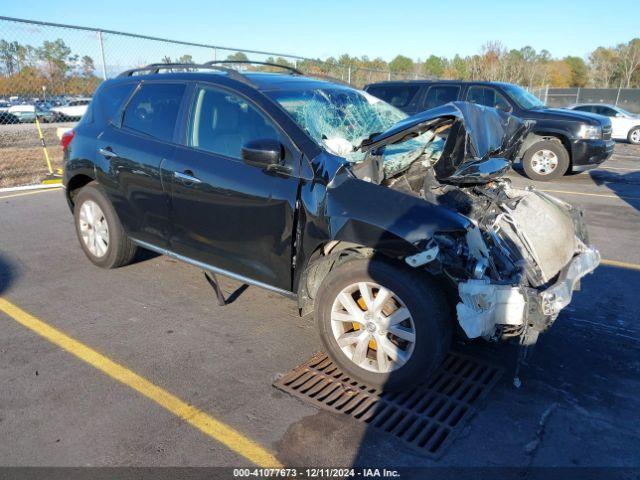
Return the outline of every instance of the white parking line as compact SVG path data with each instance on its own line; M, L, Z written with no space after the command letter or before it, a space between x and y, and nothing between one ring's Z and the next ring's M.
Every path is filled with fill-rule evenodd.
M41 190L37 190L8 195L0 196L0 200L18 197L22 196L31 195L42 193L45 193L53 191L57 191L63 189L60 187L56 188L50 188Z

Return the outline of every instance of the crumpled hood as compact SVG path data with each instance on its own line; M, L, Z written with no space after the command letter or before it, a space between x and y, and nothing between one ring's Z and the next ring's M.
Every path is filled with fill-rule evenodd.
M442 154L434 168L438 180L443 182L464 183L465 172L472 170L478 171L487 166L490 159L502 159L505 164L514 160L526 135L532 127L534 122L523 120L494 108L486 107L466 102L453 102L428 110L402 120L389 129L362 142L360 148L365 152L388 145L399 143L440 127L448 127L447 138ZM493 168L499 162L493 161ZM504 165L501 172L505 170Z

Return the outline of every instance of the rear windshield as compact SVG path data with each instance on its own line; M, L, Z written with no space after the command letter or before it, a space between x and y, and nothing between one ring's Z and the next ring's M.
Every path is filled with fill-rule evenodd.
M368 93L375 96L396 107L402 109L409 105L417 93L420 87L419 86L403 85L375 85L366 89Z

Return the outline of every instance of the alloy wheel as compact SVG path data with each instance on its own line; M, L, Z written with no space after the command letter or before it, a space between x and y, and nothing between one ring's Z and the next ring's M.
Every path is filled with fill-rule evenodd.
M377 373L388 373L400 368L410 359L415 347L416 335L414 320L404 302L392 291L374 282L360 282L346 286L336 297L331 308L331 327L334 338L345 356L358 367Z
M103 257L107 252L109 244L109 231L107 222L103 212L96 202L87 199L80 207L79 220L79 227L82 239L85 245L91 254L98 258Z
M550 174L555 171L558 166L559 161L557 156L552 150L543 149L534 153L531 159L531 166L535 173L542 175L546 175Z

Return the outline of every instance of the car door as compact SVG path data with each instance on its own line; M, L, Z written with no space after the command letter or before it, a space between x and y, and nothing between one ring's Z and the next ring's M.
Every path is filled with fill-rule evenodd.
M617 138L626 138L626 127L624 118L619 117L615 117L618 112L614 109L606 106L598 105L600 106L594 106L594 113L604 116L608 117L610 119L612 127L612 137Z
M507 112L512 112L513 108L508 99L496 89L492 87L481 85L473 85L468 88L466 95L466 101L498 109Z
M128 102L117 125L109 123L96 142L97 152L98 179L104 187L125 230L132 238L163 248L167 246L169 234L169 196L163 189L162 164L174 156L175 148L174 138L177 119L186 87L185 83L155 82L142 82Z
M424 97L421 110L426 110L440 106L453 101L457 100L460 90L460 85L446 84L441 84L433 84L429 86Z
M421 85L407 83L405 84L392 85L386 84L373 85L367 88L367 93L383 100L406 113L410 115L421 111L419 99L420 95Z
M243 278L288 291L291 287L292 252L294 217L299 180L296 174L300 155L294 145L270 117L253 102L237 93L217 86L197 85L194 89L185 136L185 145L177 149L175 157L166 168L174 172L171 183L172 221L171 249L181 255ZM241 149L247 142L258 139L272 139L281 142L285 162L292 172L270 171L245 163L241 158Z

